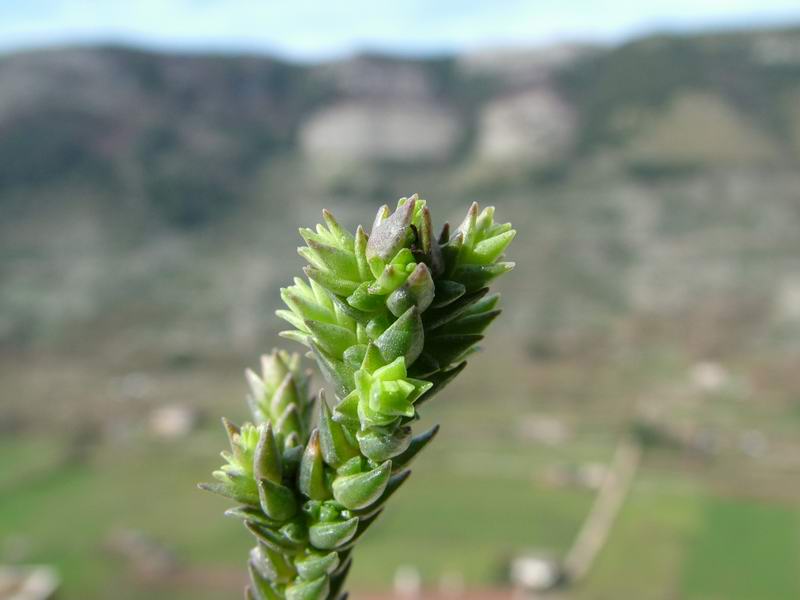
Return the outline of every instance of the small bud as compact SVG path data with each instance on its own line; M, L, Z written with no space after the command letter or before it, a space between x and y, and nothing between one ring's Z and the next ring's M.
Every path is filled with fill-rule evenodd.
M371 274L366 255L366 251L368 243L368 237L363 228L359 225L357 229L355 238L354 251L360 279L363 281L371 278Z
M423 263L419 263L408 277L404 284L391 293L385 304L396 317L400 317L405 311L414 306L422 313L430 306L434 298L434 284L429 268Z
M446 245L450 240L450 227L449 223L444 223L439 235L438 240L440 247Z
M388 218L391 213L391 211L388 206L384 204L379 208L375 217L373 221L372 230L373 231L384 221Z
M279 416L275 426L276 431L285 436L288 436L294 433L298 435L302 432L302 424L298 413L296 404L292 404L287 406L283 413Z
M475 244L475 237L477 233L476 226L477 218L479 211L479 205L474 201L469 208L465 217L465 218L457 230L462 234L465 246L470 247Z
M237 438L240 434L240 428L236 425L227 419L228 418L222 417L222 423L226 431L226 432L231 450L235 455L239 451L239 447L236 441Z
M301 460L298 478L298 487L303 494L314 500L324 500L330 497L330 493L325 480L325 473L323 460L319 442L319 433L316 428L312 433L307 444Z
M291 370L286 360L289 355L274 349L270 355L261 355L262 382L263 381L268 393L272 394L285 377ZM294 358L298 358L296 354Z
M327 209L322 209L322 216L330 232L342 247L347 247L353 244L354 240L353 235L339 225L331 212Z
M278 450L276 442L270 422L259 426L259 440L254 453L254 460L253 473L257 479L267 479L275 483L280 483L282 475L281 456Z
M392 259L398 251L402 249L407 242L416 200L411 200L397 208L397 210L388 217L380 221L376 220L376 224L370 234L366 251L367 258L371 263L373 258L378 258L386 262Z
M285 411L288 406L300 404L301 400L297 393L297 389L295 383L293 373L287 373L286 375L275 390L270 403L270 411L275 418L280 415Z
M443 260L440 246L434 238L430 209L426 206L422 209L420 225L418 234L420 247L424 262L429 266L432 273L435 277L440 276L444 268Z
M259 376L254 373L251 369L245 369L245 376L253 398L257 403L261 403L265 400L267 393L264 383Z

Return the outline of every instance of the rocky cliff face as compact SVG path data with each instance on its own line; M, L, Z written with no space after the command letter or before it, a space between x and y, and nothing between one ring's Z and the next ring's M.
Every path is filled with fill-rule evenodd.
M365 101L343 101L323 108L311 115L302 125L300 131L300 146L309 159L353 161L379 160L402 162L434 161L441 162L452 157L455 148L462 136L463 127L457 114L445 105L429 102L374 99Z

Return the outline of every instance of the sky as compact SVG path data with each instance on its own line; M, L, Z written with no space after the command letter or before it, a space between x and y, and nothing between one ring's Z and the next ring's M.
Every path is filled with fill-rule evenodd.
M0 51L75 43L116 42L166 49L195 51L268 52L299 60L314 60L336 57L363 50L371 50L405 54L425 54L470 50L486 47L534 46L564 41L614 42L652 31L680 31L760 25L800 24L800 0L393 0L341 0L337 2L311 0L0 0Z

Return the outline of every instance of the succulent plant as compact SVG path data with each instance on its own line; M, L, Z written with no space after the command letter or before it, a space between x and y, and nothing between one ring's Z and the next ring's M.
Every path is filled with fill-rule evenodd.
M380 514L387 500L408 477L411 460L436 436L438 426L415 436L410 425L418 418L418 408L462 370L487 326L498 316L498 295L488 295L488 283L514 266L501 258L515 234L510 224L495 224L493 206L482 210L474 203L452 236L447 225L435 237L427 203L416 196L400 199L393 213L387 206L380 207L369 235L360 226L354 235L340 226L329 211L323 211L324 225L299 231L306 245L297 250L308 263L304 270L307 280L298 278L280 293L287 308L276 313L293 327L281 335L305 345L336 394L331 406L322 391L312 397L309 389L310 373L301 371L299 355L277 350L262 359L262 375L246 371L253 422L238 427L223 419L231 450L222 454L226 464L213 473L216 482L199 486L223 495L239 503L225 514L242 519L257 541L248 562L250 581L245 597L256 600L340 600L354 544Z

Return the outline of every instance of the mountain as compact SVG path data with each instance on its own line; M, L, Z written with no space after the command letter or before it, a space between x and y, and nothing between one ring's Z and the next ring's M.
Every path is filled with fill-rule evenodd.
M729 336L785 342L786 332L800 325L800 281L795 270L800 209L800 28L689 35L656 35L609 48L578 45L414 59L369 55L316 65L300 65L262 56L173 55L120 47L68 47L0 55L0 347L60 352L77 344L96 352L123 345L128 353L156 348L166 356L187 352L256 351L273 332L272 309L277 306L277 289L301 262L291 257L296 225L314 223L321 206L331 206L349 226L368 209L416 191L436 201L438 213L456 220L458 208L470 200L492 203L522 231L513 253L519 264L506 326L533 348L632 319L666 316L684 323L715 324L712 347Z

